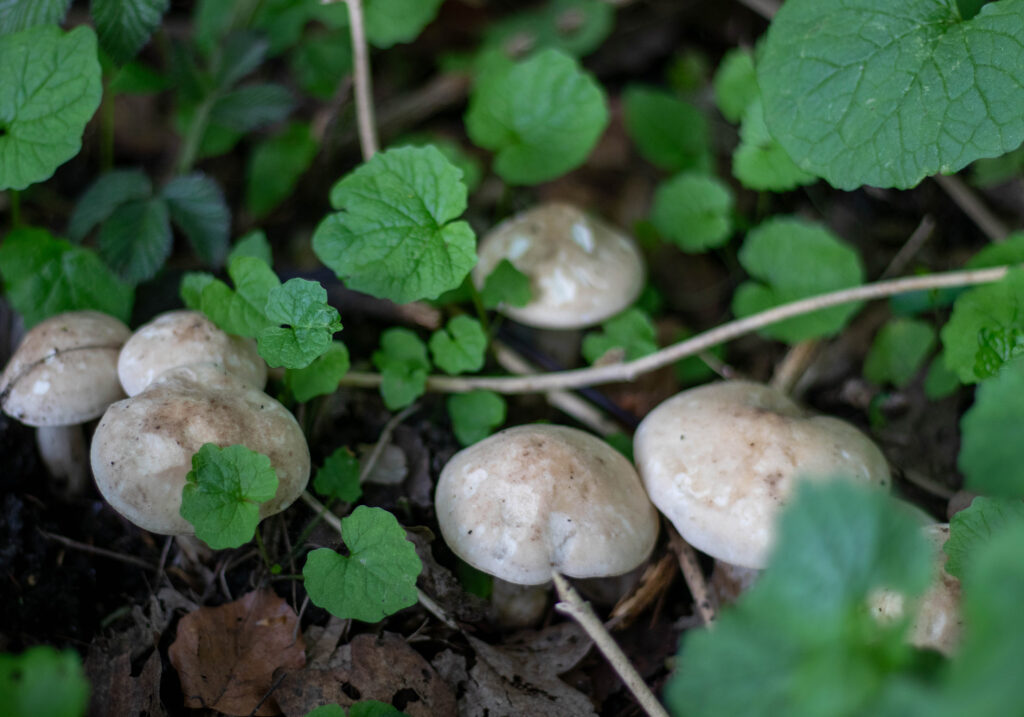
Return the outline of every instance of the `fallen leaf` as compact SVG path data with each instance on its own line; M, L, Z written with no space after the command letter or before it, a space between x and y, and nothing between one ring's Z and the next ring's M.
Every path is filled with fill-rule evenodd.
M219 607L201 607L182 618L178 625L177 636L169 649L170 660L180 677L186 708L208 707L229 715L279 715L281 711L273 695L267 696L274 684L276 669L297 670L305 665L304 641L297 631L298 619L289 605L270 590L250 592L238 600Z
M501 648L506 654L528 665L535 673L560 675L574 668L589 653L593 643L579 624L572 621L565 621L537 630L526 630L515 633Z
M112 655L103 651L90 649L84 668L92 688L90 704L90 715L146 715L150 717L165 717L167 713L160 700L160 683L162 667L159 651L153 650L144 662L138 675L133 677L130 651Z

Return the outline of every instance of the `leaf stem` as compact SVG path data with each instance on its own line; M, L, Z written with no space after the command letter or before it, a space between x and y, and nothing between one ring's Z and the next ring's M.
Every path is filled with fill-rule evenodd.
M183 141L180 155L177 164L177 170L179 174L186 174L191 170L198 154L202 139L205 134L211 111L216 98L214 93L210 94L196 108Z
M426 383L427 390L439 392L463 392L479 389L486 389L505 394L533 393L576 388L635 380L640 376L781 321L837 305L883 298L904 293L943 288L963 287L996 282L1003 278L1010 267L1001 266L976 270L949 272L877 282L810 297L785 304L724 324L631 362L534 375L510 377L466 377L430 376ZM381 375L372 373L349 372L338 385L372 388L380 385Z

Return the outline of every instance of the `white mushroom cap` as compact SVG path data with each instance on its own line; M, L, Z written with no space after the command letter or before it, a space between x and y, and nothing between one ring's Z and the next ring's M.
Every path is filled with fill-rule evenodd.
M230 374L256 388L262 389L266 382L268 367L259 355L254 340L229 335L215 325L199 311L179 310L161 314L137 330L127 342L121 352L117 368L124 391L131 397L144 390L157 376L170 369L194 363L212 362L222 365Z
M884 456L867 437L851 425L832 417L808 415L780 391L757 383L734 381L714 383L683 392L658 405L641 423L634 437L635 461L652 501L672 522L681 535L695 547L716 558L742 567L763 568L773 543L775 519L798 479L826 480L837 476L887 486L891 478Z
M40 323L27 333L0 377L0 397L3 411L23 423L34 426L63 426L83 423L101 415L108 405L124 396L117 378L117 359L119 351L131 333L128 327L116 318L96 311L77 311L56 315Z
M527 425L504 430L457 453L445 466L437 484L435 506L441 531L448 546L468 564L504 580L524 585L542 584L550 580L552 569L572 577L610 576L628 572L644 561L653 548L658 533L658 517L629 461L603 441L578 429L552 425Z
M521 213L503 222L484 236L478 247L479 260L473 271L473 281L481 288L486 278L503 259L507 259L532 281L533 299L524 307L503 306L498 309L510 318L532 327L570 329L591 326L624 310L637 298L643 286L645 271L642 256L633 240L612 226L568 204L549 203Z
M261 518L285 510L304 490L310 473L310 456L303 433L292 414L274 399L227 374L218 364L195 364L170 370L157 378L144 392L110 406L94 433L91 451L91 465L98 488L110 505L139 527L161 534L193 534L193 527L179 514L182 492L193 456L206 442L222 446L239 444L268 456L280 482L275 497L260 507Z

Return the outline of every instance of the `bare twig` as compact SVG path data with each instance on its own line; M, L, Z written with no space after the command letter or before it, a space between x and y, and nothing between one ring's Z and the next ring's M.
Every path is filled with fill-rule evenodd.
M821 309L848 303L872 300L915 291L968 286L996 282L1005 276L1008 266L942 273L877 282L799 300L721 325L645 357L631 362L522 377L459 377L433 376L427 379L426 390L442 392L463 392L479 389L487 389L506 394L545 392L633 380L639 376L780 321ZM380 374L351 372L341 379L341 385L364 387L378 387L381 380Z
M363 484L376 466L383 451L390 442L393 432L402 421L417 410L419 406L414 403L393 416L385 425L376 443L361 469L359 476L359 484Z
M1007 228L966 184L958 177L954 175L936 175L934 179L947 194L975 223L992 242L1002 242L1010 232Z
M671 550L676 554L680 568L694 601L696 611L705 626L712 626L716 618L716 615L705 578L700 568L694 549L689 544L672 526L668 526L668 532Z
M935 220L929 215L925 215L907 240L894 257L881 275L879 279L888 279L900 274L904 271L923 246L932 235L935 227Z
M123 554L77 541L66 537L39 529L39 533L46 539L60 544L66 547L86 553L119 561L154 572L158 567L138 557Z
M649 688L590 607L558 572L553 571L552 575L558 595L561 601L555 605L555 609L575 620L585 631L605 657L648 715L652 717L669 717L668 713Z
M374 112L374 106L372 96L372 81L369 60L368 44L366 39L362 0L343 0L347 6L349 13L350 30L353 48L353 68L355 91L357 123L359 132L360 145L364 161L369 160L379 149ZM330 4L340 0L322 0L323 4Z

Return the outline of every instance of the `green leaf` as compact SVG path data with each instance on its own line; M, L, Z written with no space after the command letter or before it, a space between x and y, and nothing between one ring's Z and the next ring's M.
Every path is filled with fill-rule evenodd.
M348 350L344 344L338 341L332 341L326 352L317 358L306 368L286 368L285 383L298 402L305 402L317 396L333 394L337 389L341 378L348 372L350 365Z
M749 105L758 100L760 95L752 53L744 48L736 48L726 52L715 73L713 84L715 100L720 111L727 120L735 124L741 120Z
M260 504L273 499L278 487L278 478L268 457L240 445L233 445L222 448L207 442L192 456L192 469L187 475L187 482L183 488L180 515L195 527L196 536L215 549L236 548L252 539L259 522Z
M865 360L864 367L864 376L870 381L878 385L890 383L900 388L906 387L917 373L936 342L935 330L931 324L918 320L906 318L898 318L888 321L877 334Z
M280 286L280 281L271 268L261 259L240 255L229 262L228 273L235 287L234 291L221 281L214 279L205 282L201 288L199 307L217 326L227 333L253 338L274 324L265 313L269 293Z
M352 53L350 33L346 30L305 37L290 56L289 60L292 73L302 89L307 93L318 99L326 101L331 99L337 92L342 79L352 71Z
M740 143L734 151L732 166L734 176L747 188L759 191L788 191L798 186L812 183L817 180L815 176L800 169L776 140L771 136L765 123L762 102L758 97L748 107L743 116L740 131Z
M336 704L318 706L306 714L306 717L346 717L346 712L340 705Z
M127 322L130 317L134 293L131 286L117 278L92 251L75 246L64 240L53 238L45 229L21 228L9 232L0 246L0 271L3 275L5 293L12 306L21 314L27 329L53 315L67 311L92 309L109 314Z
M446 405L455 436L461 445L469 446L489 436L506 421L506 402L499 394L486 390L475 390L465 393L452 394L447 398Z
M140 62L130 61L117 70L109 81L107 88L109 92L114 94L143 95L156 93L170 88L171 84L167 76Z
M0 713L9 717L81 717L86 714L89 704L90 685L85 676L80 657L71 649L60 651L50 646L40 645L28 649L18 655L0 654Z
M427 25L435 19L443 0L368 0L365 4L365 23L367 37L370 43L379 48L387 48L397 43L405 43L413 41Z
M703 114L694 106L662 90L634 85L628 87L623 94L624 116L627 131L643 157L659 168L675 172L686 170L710 171L712 159L708 126Z
M400 140L394 143L393 147L410 146L421 147L431 145L437 148L449 162L462 172L462 180L470 194L478 188L483 178L483 167L476 157L468 153L458 142L443 136L424 133L403 136Z
M864 277L861 261L855 250L842 242L822 226L792 217L779 217L768 220L749 233L739 254L740 263L758 281L743 283L733 296L733 310L741 318L784 303L861 284ZM777 323L760 330L761 335L790 343L837 334L861 304L849 304L814 312Z
M269 266L273 265L272 249L263 230L252 230L236 241L228 253L227 260L228 265L236 258L244 256L259 259Z
M283 86L275 84L255 84L244 86L221 94L214 103L210 111L210 121L236 132L245 133L280 121L286 118L293 108L295 101L289 90Z
M294 122L282 132L259 143L250 156L246 174L246 207L256 217L265 216L291 194L301 176L310 166L318 150L317 142L313 137L308 124Z
M166 202L173 222L185 235L199 258L210 266L221 266L228 248L231 216L222 192L215 181L201 173L193 173L188 175L176 177L166 184L161 191L161 195Z
M1018 498L1010 499L979 496L974 498L970 506L956 513L950 520L950 534L942 549L946 555L945 571L954 577L961 578L967 573L976 553L990 543L993 537L1011 523L1024 521L1024 503Z
M327 291L317 282L294 278L268 292L265 310L266 317L276 325L262 329L257 337L259 353L271 367L305 368L331 348L333 334L342 329L338 311L327 303Z
M331 203L339 212L328 216L317 228L313 238L313 248L319 258L353 289L401 303L436 297L445 291L458 287L476 262L474 233L465 221L452 221L466 209L466 190L459 178L460 172L433 147L403 147L380 153L338 182L331 190Z
M206 272L187 272L182 278L179 288L179 294L185 306L189 309L197 311L202 311L202 293L208 285L218 281L213 275Z
M602 331L588 333L583 339L582 350L584 358L591 364L595 363L610 351L615 350L622 352L618 360L631 361L656 352L658 347L655 327L649 316L643 310L633 307L606 321L601 326Z
M1024 404L1020 399L1024 390L1024 359L1016 359L1006 364L997 376L981 383L975 394L975 403L961 418L961 442L958 464L965 477L965 488L970 491L1000 496L1017 497L1024 496L1024 443L1020 439L1020 426L1024 424Z
M417 602L416 579L423 567L411 542L406 539L405 531L392 514L381 509L359 506L347 517L341 520L343 538L349 554L344 556L328 549L318 549L309 553L303 571L306 589L311 601L339 618L375 622Z
M979 187L986 188L995 186L1011 180L1019 176L1024 169L1024 146L998 157L980 159L974 162L971 167L971 183Z
M130 201L121 205L102 223L98 238L99 252L104 261L127 282L135 284L152 278L163 265L172 250L172 236L167 205L161 198Z
M1015 269L1008 272L1005 278L998 282L977 287L963 293L956 299L951 317L941 331L946 366L957 374L962 382L970 384L996 375L1007 361L1024 354L1024 270Z
M79 26L67 33L52 25L43 25L0 37L0 189L23 189L29 185L49 178L58 167L80 151L83 129L98 107L102 93L101 70L97 57L96 37L91 27Z
M386 407L391 411L406 407L423 394L430 365L427 355L427 347L412 330L401 328L393 328L382 333L380 349L372 354L373 364L381 371L382 381L380 389Z
M131 201L149 198L152 194L152 185L148 176L142 170L115 170L102 175L91 184L77 201L68 225L68 234L71 241L79 242L97 225L109 217L118 207Z
M481 299L485 308L492 309L502 304L517 307L522 307L529 303L532 298L531 280L516 268L508 259L502 259L488 275L485 280L481 295Z
M400 711L390 704L375 700L363 700L353 704L350 708L348 717L410 717L407 713Z
M583 164L608 122L608 112L603 90L590 74L582 70L573 58L558 50L543 50L518 64L501 63L484 72L474 85L465 119L466 129L472 141L480 147L496 152L495 171L509 184L534 184L553 179Z
M275 56L302 41L298 50L309 37L303 38L303 30L308 23L315 21L330 29L347 28L349 24L346 3L323 4L320 0L264 0L258 4L251 24L254 28L265 34L270 41L270 55Z
M553 48L577 57L582 57L596 50L612 31L614 23L614 9L611 4L598 0L551 0L537 9L518 13L490 24L485 33L483 51L496 48L509 58L518 58L537 50Z
M169 0L91 0L90 11L99 36L100 44L116 63L123 64L134 57L161 23L163 16L169 5Z
M350 503L357 501L362 494L360 479L361 468L359 459L346 447L340 447L326 458L322 467L318 470L314 479L314 488L320 494L327 497Z
M67 12L71 4L71 0L0 0L0 35L15 33L29 28L41 25L59 25L63 23Z
M450 375L481 370L484 364L484 356L488 340L487 334L478 320L465 316L457 316L449 321L445 328L435 331L429 339L429 348L435 364Z
M976 269L1006 265L1020 264L1024 263L1024 232L1014 232L998 243L993 243L982 249L967 261L965 268Z
M986 4L978 15L964 22L954 3L929 0L789 0L773 19L757 63L768 128L802 169L824 177L837 188L852 189L862 185L908 188L930 174L955 172L979 157L997 156L1016 148L1024 139L1024 88L1018 71L1024 61L1024 0L1003 0Z
M220 44L220 50L212 56L210 66L213 81L216 87L223 89L230 88L242 79L256 70L266 59L268 44L266 37L261 33L253 31L236 30L229 33Z
M685 251L692 253L697 253L721 246L727 242L732 232L732 213L734 209L734 199L728 186L714 177L694 172L684 172L659 185L655 193L651 219L658 231Z
M944 356L940 353L932 361L925 379L924 386L925 395L929 400L936 401L954 394L961 385L959 378L955 373L948 368L944 360Z

